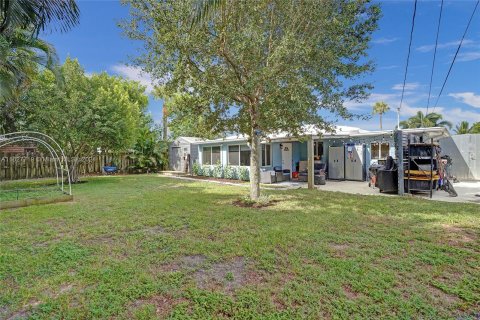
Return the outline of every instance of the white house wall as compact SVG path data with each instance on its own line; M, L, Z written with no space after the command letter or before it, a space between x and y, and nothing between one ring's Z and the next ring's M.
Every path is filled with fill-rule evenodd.
M456 135L446 138L440 140L440 144L443 154L447 154L451 157L453 162L451 171L454 176L461 180L480 180L480 134L466 134L462 135Z

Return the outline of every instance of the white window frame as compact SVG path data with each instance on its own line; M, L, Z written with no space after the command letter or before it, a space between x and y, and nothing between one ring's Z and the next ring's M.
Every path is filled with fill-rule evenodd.
M224 164L223 163L222 158L222 149L221 145L208 145L206 146L202 146L202 154L201 159L202 165L208 165L213 166L218 164L214 163L213 164L212 157L212 148L215 147L219 147L220 149L220 165ZM204 149L206 148L210 148L210 164L205 164L203 163Z
M370 144L371 160L385 160L390 154L390 142L371 142ZM387 157L382 158L381 156L382 154L382 145L386 145L385 144L387 145ZM372 146L373 144L377 144L379 145L378 150L378 154L376 155L374 155Z
M227 146L227 164L228 166L241 167L248 167L250 166L241 165L241 160L240 156L241 152L241 147L243 146L247 146L250 150L251 153L251 149L249 145L247 144L233 144ZM236 145L238 148L238 165L231 165L230 162L229 158L230 152L229 148L231 147L235 147Z
M272 147L270 143L263 143L262 145L261 143L261 148L260 163L261 167L271 167L272 165ZM265 156L265 160L267 159L266 154L267 147L266 149L267 144L269 147L270 159L270 163L264 165L262 164L263 160L264 155ZM265 146L265 150L262 150L262 146Z

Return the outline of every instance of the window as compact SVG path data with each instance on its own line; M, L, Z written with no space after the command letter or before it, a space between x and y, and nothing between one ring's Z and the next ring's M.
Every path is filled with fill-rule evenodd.
M228 164L232 166L238 166L239 164L239 146L237 145L233 145L235 146L229 146L228 149Z
M217 147L212 147L211 152L211 164L216 165L221 163L221 159L220 146L215 146Z
M250 166L250 148L246 145L241 145L240 148L240 165L243 166Z
M386 159L389 155L389 147L390 149L389 143L382 143L381 146L380 151L380 155L381 159Z
M271 166L271 148L270 144L262 144L261 147L261 166Z
M211 163L211 147L203 147L202 164L205 165L210 165Z
M389 150L390 148L389 143L372 143L371 146L371 159L373 160L386 159L389 155Z
M232 166L249 166L250 164L250 148L246 145L233 145L228 147L228 164Z
M323 154L323 142L317 141L315 141L314 144L314 155L317 160L320 160L322 158Z
M203 147L202 158L202 164L205 165L215 165L221 163L221 157L220 146L215 146L213 147Z

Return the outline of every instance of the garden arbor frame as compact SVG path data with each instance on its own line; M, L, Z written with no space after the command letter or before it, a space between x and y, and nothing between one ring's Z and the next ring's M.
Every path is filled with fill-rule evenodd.
M0 148L4 146L21 142L35 142L44 146L49 152L54 161L56 176L56 181L57 185L64 194L72 195L70 172L68 166L68 162L63 150L57 142L51 137L43 133L32 131L22 131L10 133L0 135ZM65 171L68 185L66 191L65 182Z

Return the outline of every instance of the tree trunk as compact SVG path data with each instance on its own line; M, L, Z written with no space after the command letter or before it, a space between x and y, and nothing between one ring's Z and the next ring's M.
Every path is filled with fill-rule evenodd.
M71 183L77 183L81 180L79 179L78 164L78 157L79 156L71 158L71 160L69 166L70 179Z
M381 112L379 116L380 118L380 130L383 130L382 121L382 115Z
M260 137L256 134L256 130L252 127L251 138L251 145L250 168L250 196L251 200L256 201L259 199L260 193L260 180L259 182L260 174L260 156L259 158L260 152Z

